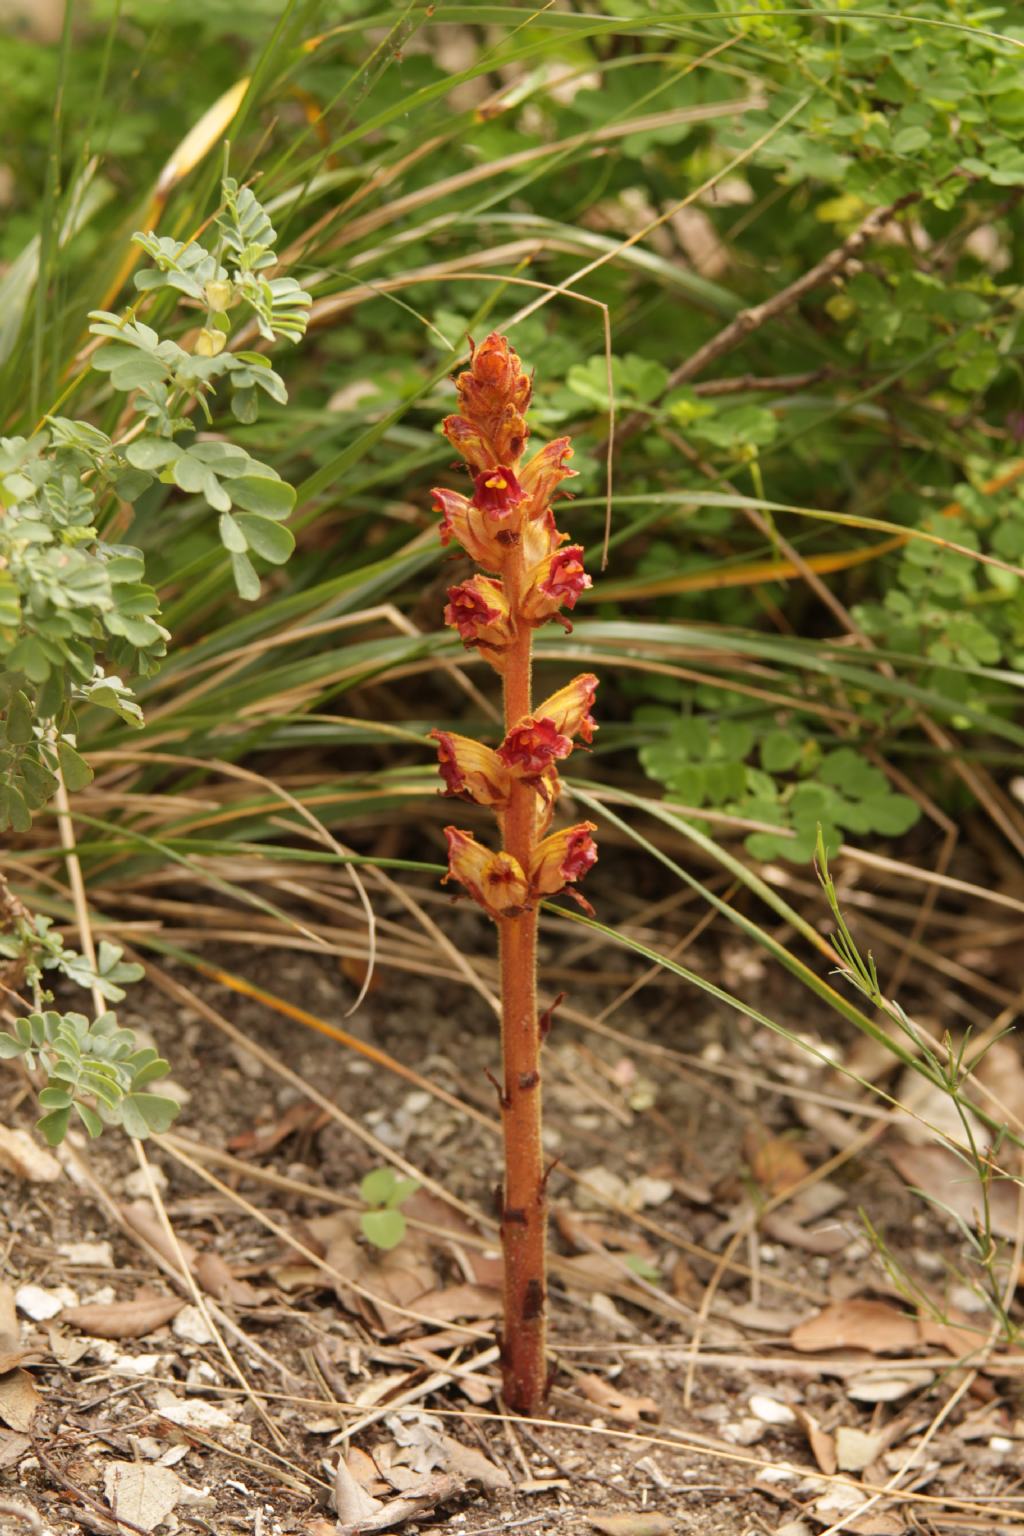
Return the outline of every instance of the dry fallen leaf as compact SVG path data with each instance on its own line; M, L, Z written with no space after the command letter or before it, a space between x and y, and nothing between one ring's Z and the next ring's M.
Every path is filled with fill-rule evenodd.
M743 1149L752 1175L765 1192L771 1195L781 1194L802 1181L810 1171L810 1166L791 1137L785 1136L768 1136L752 1126L744 1137Z
M209 1251L203 1251L198 1254L192 1267L197 1281L204 1290L218 1300L244 1306L257 1306L266 1300L268 1292L253 1286L243 1279L239 1278L221 1256Z
M889 1437L884 1433L871 1433L855 1427L842 1425L838 1427L835 1433L836 1452L838 1469L847 1472L862 1472L875 1461L886 1447Z
M922 1390L935 1380L935 1372L924 1367L908 1368L885 1373L871 1372L849 1379L846 1386L848 1396L858 1401L872 1403L896 1401L910 1393Z
M949 1320L943 1321L924 1315L919 1316L918 1325L922 1343L938 1346L957 1358L969 1356L982 1347L987 1341L989 1330L976 1324L971 1324L966 1315L952 1307L949 1311Z
M395 1498L386 1502L372 1497L363 1490L350 1473L343 1458L339 1457L335 1481L335 1495L339 1516L335 1529L337 1536L368 1536L377 1531L386 1530L432 1513L436 1507L462 1490L458 1479L441 1474L433 1474Z
M86 1304L64 1309L59 1316L60 1321L96 1337L108 1339L136 1339L148 1335L174 1318L184 1305L184 1300L175 1297L146 1295L124 1302Z
M830 1304L816 1314L797 1325L790 1334L790 1342L800 1352L815 1352L847 1347L862 1348L874 1354L908 1351L921 1342L917 1320L883 1301L852 1298Z
M429 1293L417 1302L415 1310L424 1316L441 1322L474 1321L498 1316L502 1310L502 1300L500 1292L491 1288L472 1284L465 1284L442 1288Z
M0 1348L0 1377L12 1371L25 1364L32 1364L40 1362L44 1357L44 1352L36 1347L26 1347L12 1350Z
M25 1131L0 1126L0 1167L17 1177L32 1182L53 1182L61 1178L62 1170L60 1165L50 1152Z
M21 1363L34 1357L40 1358L39 1351L21 1349L14 1289L7 1283L0 1280L0 1422L16 1432L23 1433L29 1429L41 1398L27 1372L20 1368Z
M32 1442L28 1435L0 1429L0 1470L14 1465L18 1462L31 1450Z
M592 1526L606 1536L668 1536L679 1527L669 1516L655 1512L636 1511L617 1514L591 1513L588 1517Z
M598 1405L616 1420L635 1423L644 1418L656 1420L660 1415L660 1406L652 1397L631 1395L621 1391L596 1374L582 1373L576 1379L575 1385L588 1400Z
M832 1435L823 1429L813 1415L799 1405L795 1405L793 1411L806 1435L813 1455L820 1470L829 1475L834 1475L837 1470L837 1450Z
M116 1516L147 1532L152 1532L167 1519L178 1503L182 1488L181 1480L171 1468L139 1462L113 1462L104 1467L104 1489L107 1500Z
M392 1467L400 1461L420 1477L439 1471L452 1474L464 1484L475 1481L490 1491L509 1489L512 1480L506 1471L498 1466L479 1450L465 1445L439 1428L431 1418L414 1410L408 1410L400 1414L389 1415L385 1422L401 1451L400 1456L392 1456Z
M36 1411L42 1400L27 1371L18 1369L0 1377L0 1421L16 1432L23 1433L29 1431Z

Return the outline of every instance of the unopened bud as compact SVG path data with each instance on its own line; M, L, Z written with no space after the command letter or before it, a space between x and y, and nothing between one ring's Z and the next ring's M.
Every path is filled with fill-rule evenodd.
M212 311L223 312L228 308L232 300L233 294L233 285L225 280L211 280L205 285L204 294L207 305Z
M218 356L222 351L226 343L226 337L223 332L209 327L203 327L198 334L194 348L195 355L210 358Z

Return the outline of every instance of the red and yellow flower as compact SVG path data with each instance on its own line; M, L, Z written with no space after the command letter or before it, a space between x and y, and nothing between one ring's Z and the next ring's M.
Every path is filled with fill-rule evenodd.
M592 580L585 570L581 560L583 549L578 545L569 545L549 555L530 571L522 605L522 615L532 626L539 626L558 613L563 606L572 610L581 593L592 585Z
M460 882L474 899L494 918L518 916L528 906L530 895L528 883L520 865L512 856L504 852L495 853L476 841L472 834L449 825L444 830L448 843L449 867L443 881L454 879Z
M504 653L512 639L509 608L501 581L477 574L465 582L448 589L448 602L444 614L446 624L457 630L465 646L481 649L499 673L504 668Z
M535 708L534 714L536 718L550 721L558 732L571 737L579 736L587 743L591 742L598 726L590 714L593 704L599 679L593 674L580 674L564 687L551 695Z
M597 860L597 849L591 834L597 829L594 823L584 822L547 836L537 847L531 869L530 877L531 891L538 896L557 894L583 877Z
M509 769L494 751L469 737L434 729L428 734L437 742L439 767L447 795L471 799L477 803L501 810L507 805L511 786Z

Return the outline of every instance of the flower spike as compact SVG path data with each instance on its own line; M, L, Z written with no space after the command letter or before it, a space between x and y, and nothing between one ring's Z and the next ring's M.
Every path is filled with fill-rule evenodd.
M541 1412L548 1388L545 1342L546 1252L546 1184L541 1137L540 1050L546 1029L536 1001L537 905L546 896L564 894L591 911L576 887L598 858L590 821L550 832L562 787L558 767L578 741L592 741L596 676L581 674L534 707L531 696L532 630L571 610L592 582L582 563L583 548L557 527L552 505L570 471L571 439L553 439L523 464L528 431L524 415L533 387L506 338L495 332L472 351L470 366L457 379L458 411L443 422L443 430L473 476L470 496L443 488L433 491L444 546L456 541L480 569L449 589L444 620L503 677L505 736L495 751L453 731L433 730L445 793L475 801L495 812L505 847L493 852L466 830L447 826L448 870L444 880L459 882L498 926L500 940L503 1076L500 1094L505 1143L505 1172L501 1229L504 1258L504 1339L501 1355L504 1400L510 1409L531 1415Z

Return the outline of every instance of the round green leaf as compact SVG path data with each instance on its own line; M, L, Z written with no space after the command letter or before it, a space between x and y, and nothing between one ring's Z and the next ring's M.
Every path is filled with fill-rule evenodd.
M385 1209L365 1212L361 1215L360 1223L363 1234L369 1243L382 1250L391 1250L400 1243L406 1232L406 1220L399 1210L392 1209Z

